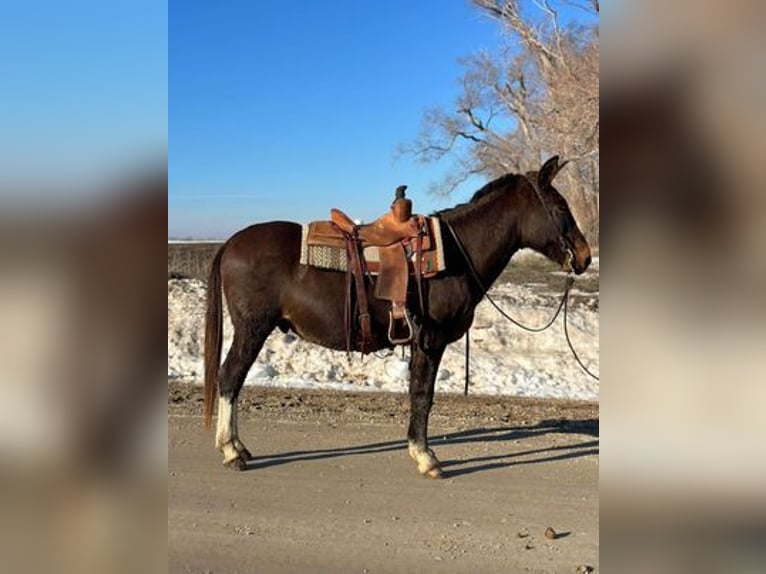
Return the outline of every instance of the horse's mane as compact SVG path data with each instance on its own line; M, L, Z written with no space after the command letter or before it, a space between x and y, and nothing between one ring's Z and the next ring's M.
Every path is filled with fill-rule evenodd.
M437 217L447 215L458 215L473 207L484 198L500 191L506 191L516 185L516 181L520 176L519 174L509 173L498 178L486 184L477 191L476 191L468 202L461 203L454 206L437 211L430 215Z

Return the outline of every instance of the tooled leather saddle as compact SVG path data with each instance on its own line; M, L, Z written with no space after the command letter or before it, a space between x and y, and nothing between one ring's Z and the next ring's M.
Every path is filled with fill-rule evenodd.
M411 311L407 307L410 274L414 277L417 287L421 314L423 310L422 279L424 275L423 250L431 249L432 243L429 218L412 214L412 202L405 195L406 186L399 186L390 210L372 223L360 226L339 209L331 209L331 220L326 222L312 222L309 227L307 244L344 247L347 257L347 283L345 307L345 318L347 350L351 350L356 314L359 322L359 342L362 353L369 353L373 348L373 336L365 283L370 280L372 265L377 273L374 292L376 298L392 302L389 314L388 339L394 345L408 344L415 336ZM377 263L366 260L364 253L365 247L377 247L379 257Z

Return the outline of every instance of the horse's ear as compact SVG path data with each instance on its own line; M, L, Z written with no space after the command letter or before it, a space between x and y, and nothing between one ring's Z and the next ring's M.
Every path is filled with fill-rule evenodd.
M558 173L569 161L566 160L559 164L559 157L557 154L546 161L538 172L538 184L543 188L548 187Z

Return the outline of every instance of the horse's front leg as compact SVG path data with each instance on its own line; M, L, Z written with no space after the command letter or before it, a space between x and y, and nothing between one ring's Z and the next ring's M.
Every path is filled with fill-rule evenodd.
M411 406L408 433L409 454L418 465L418 472L430 478L441 478L442 472L438 459L428 447L427 431L429 414L433 403L434 387L439 364L444 351L444 347L426 351L413 344L410 362L410 385L409 389Z

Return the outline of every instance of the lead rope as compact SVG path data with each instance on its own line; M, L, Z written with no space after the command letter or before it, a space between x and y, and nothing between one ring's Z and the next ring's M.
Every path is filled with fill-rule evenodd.
M599 377L590 371L583 363L579 357L572 344L569 335L567 326L568 304L568 297L566 297L565 300L563 320L563 323L565 338L572 353L575 359L579 365L589 376L598 381L600 381Z
M529 332L541 332L549 328L555 322L563 307L564 311L564 328L565 338L570 350L579 366L583 369L585 373L596 380L600 380L598 376L592 373L581 361L570 339L567 326L568 296L574 280L570 272L566 277L564 292L557 308L552 318L543 327L531 327L523 324L506 313L490 296L487 289L483 285L470 257L465 250L451 225L447 222L442 220L454 239L474 279L482 291L483 295L502 316L517 326ZM467 397L469 382L469 359L470 347L469 336L470 326L466 334L465 384L464 393Z
M469 368L470 346L470 326L465 335L466 340L465 351L465 377L464 396L468 396L469 380L469 376L470 372Z

